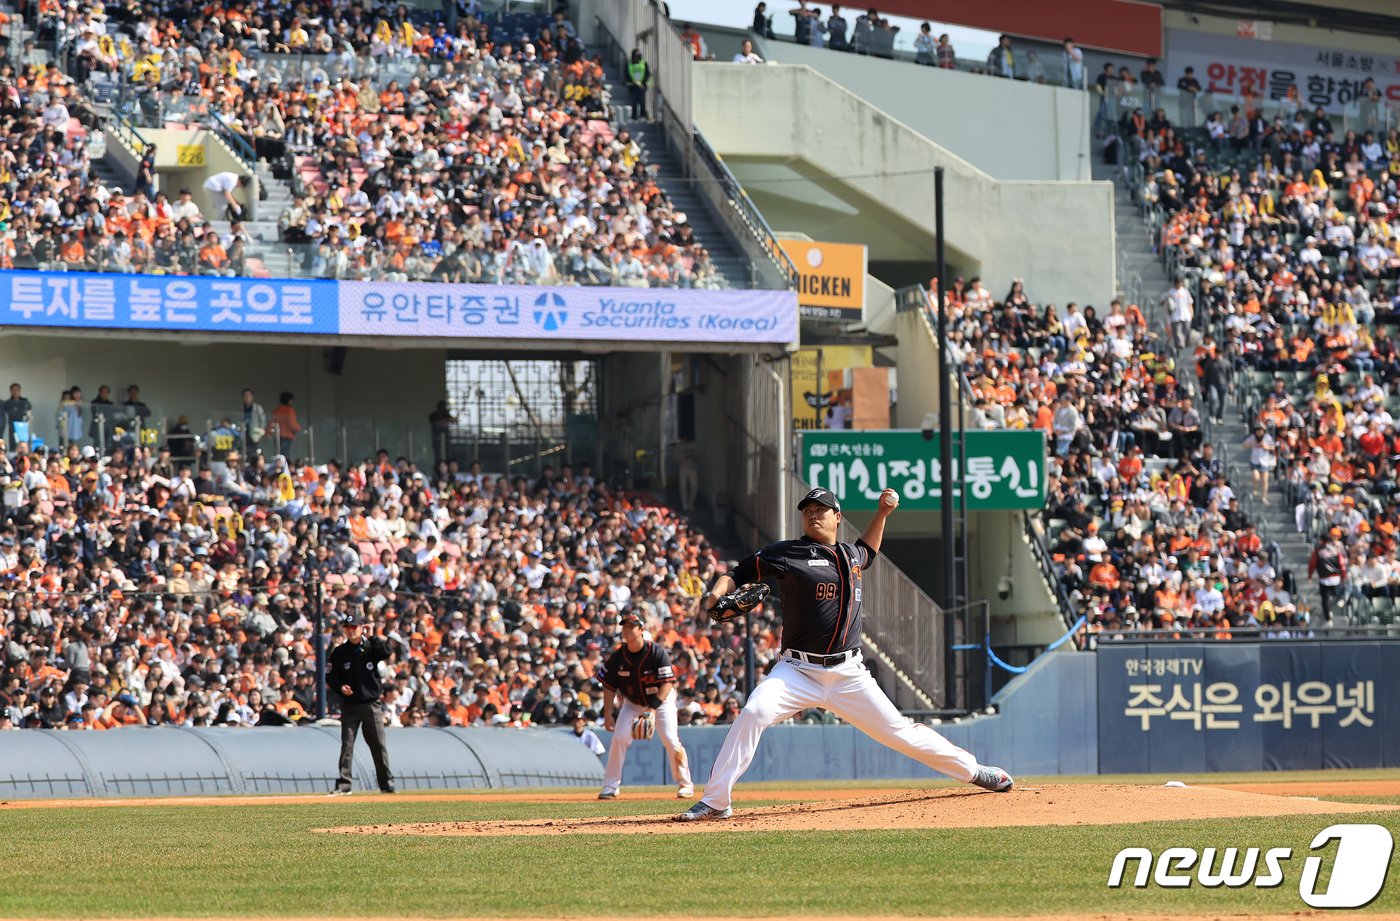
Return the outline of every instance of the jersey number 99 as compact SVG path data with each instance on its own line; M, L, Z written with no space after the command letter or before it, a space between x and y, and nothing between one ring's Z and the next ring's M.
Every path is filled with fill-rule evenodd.
M837 598L839 583L833 582L823 582L817 584L815 590L815 598L820 601L825 600L833 600Z

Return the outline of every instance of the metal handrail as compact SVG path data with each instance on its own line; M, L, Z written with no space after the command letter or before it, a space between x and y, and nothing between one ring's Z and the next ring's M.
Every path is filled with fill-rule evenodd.
M1087 635L1088 647L1093 648L1105 641L1127 645L1139 642L1199 642L1203 641L1232 643L1272 641L1303 638L1324 641L1338 641L1353 640L1359 637L1380 640L1400 641L1400 625L1361 624L1331 625L1310 624L1281 628L1299 635L1273 637L1266 635L1269 625L1228 627L1232 634L1230 639L1215 640L1212 634L1217 631L1211 626L1184 626L1180 628L1145 629L1091 630Z
M759 241L790 289L796 289L798 282L798 272L791 259L779 243L775 234L740 183L721 158L708 143L700 132L696 131L691 135L698 162L704 164L712 175L721 185L741 219Z
M1028 512L1023 515L1023 529L1032 553L1040 567L1042 575L1056 598L1062 618L1067 628L1073 626L1076 620L1076 611L1073 601L1054 567L1053 556L1045 544L1043 535L1037 530L1033 522L1032 513ZM1033 513L1044 521L1043 510Z
M117 139L128 146L140 157L144 154L149 143L135 126L124 116L116 115L107 122L107 127Z
M253 147L219 117L211 118L210 129L230 147L231 151L247 169L250 175L255 173L257 158Z

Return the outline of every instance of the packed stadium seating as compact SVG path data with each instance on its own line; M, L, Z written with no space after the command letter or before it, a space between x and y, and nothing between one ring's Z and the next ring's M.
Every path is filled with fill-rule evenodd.
M1091 629L1116 637L1146 629L1168 638L1307 635L1314 622L1392 622L1400 576L1394 570L1397 436L1391 411L1400 409L1400 364L1386 321L1400 321L1400 255L1396 232L1400 134L1350 133L1337 140L1323 118L1305 129L1260 122L1247 144L1213 144L1208 128L1177 129L1159 108L1150 121L1126 111L1118 124L1118 142L1143 169L1136 193L1160 228L1163 256L1194 292L1199 345L1178 344L1165 316L1149 324L1155 305L1114 303L1102 318L1091 307L1034 305L1018 280L1000 301L978 284L957 279L948 295L950 319L976 405L973 424L986 428L1041 428L1053 447L1046 533L1060 583ZM1342 586L1321 588L1322 610L1311 610L1299 584L1314 573L1285 568L1277 543L1258 529L1256 497L1266 507L1274 499L1296 505L1296 526L1323 546L1332 535L1346 542L1346 576ZM1256 440L1210 445L1211 430L1223 434L1229 392ZM1229 477L1248 468L1228 461L1248 455L1252 485Z
M40 459L22 450L0 468L6 491L0 558L4 580L0 719L11 725L100 729L133 722L248 725L299 719L314 711L313 618L318 597L324 599L327 628L339 634L337 615L353 607L373 614L398 650L388 702L395 725L551 724L600 707L595 670L613 643L621 611L640 611L676 661L684 721L724 721L726 700L743 700L743 644L732 623L712 626L694 611L694 586L714 575L716 552L677 512L645 495L623 493L567 468L527 482L442 469L430 477L385 453L355 465L289 466L282 456L240 469L236 456L191 481L170 467L168 459L119 448L107 456ZM760 667L774 656L775 623L762 613L756 620L756 654Z
M445 465L423 471L387 452L347 466L250 451L246 463L208 458L185 475L163 455L129 444L94 452L76 436L61 454L1 453L0 725L102 729L128 724L259 725L299 721L315 710L313 631L318 605L333 636L340 613L365 609L397 647L386 704L395 725L548 725L598 708L597 671L624 611L639 610L676 661L685 723L727 722L744 696L744 636L696 615L695 592L720 566L716 550L675 508L569 470L513 481ZM1400 134L1335 136L1325 121L1264 125L1239 144L1206 127L1177 127L1160 108L1150 119L1123 114L1119 143L1142 172L1135 191L1160 230L1162 253L1195 294L1198 345L1175 343L1150 304L1115 301L1105 310L1033 303L1034 277L997 299L976 279L951 285L948 320L972 397L975 427L1043 429L1051 449L1046 539L1066 601L1104 641L1142 629L1170 638L1306 637L1321 619L1393 620L1400 584L1394 537L1400 529L1400 360L1390 327L1400 323ZM225 233L180 196L104 187L88 159L85 127L66 104L105 99L133 118L164 127L214 125L287 178L296 195L277 223L302 275L348 279L692 287L723 285L684 216L669 203L610 98L601 60L585 52L565 17L464 18L454 31L403 12L370 16L351 6L310 24L232 8L182 27L132 6L105 16L41 5L31 13L39 33L58 37L69 72L44 64L0 65L0 121L6 133L0 267L212 274L262 272L236 223ZM1259 522L1257 501L1295 504L1298 529L1347 557L1344 579L1311 611ZM1210 432L1231 412L1249 424L1250 484ZM759 611L753 641L760 670L778 651L772 612Z
M1087 621L1090 632L1156 630L1182 636L1228 637L1233 631L1283 633L1303 627L1293 604L1261 567L1262 543L1234 496L1213 445L1202 440L1202 421L1178 376L1163 336L1152 330L1139 306L1115 301L1101 318L1092 307L1035 305L1019 281L998 301L974 278L970 286L957 279L948 295L951 338L962 356L974 402L973 425L982 428L1035 428L1046 432L1052 455L1047 502L1049 548L1068 601ZM1277 614L1254 623L1264 592L1273 592Z
M41 127L55 146L38 143L10 168L22 181L37 172L35 188L16 197L4 265L177 274L266 275L262 260L248 256L254 242L242 225L211 235L210 219L171 192L154 193L148 176L137 175L137 189L114 195L93 177L85 158L84 130L62 107L63 93L108 100L142 124L161 127L216 127L251 157L267 161L291 182L296 198L277 218L282 241L294 248L296 274L334 278L717 288L725 283L683 213L671 206L626 128L615 125L600 60L586 56L565 16L499 16L489 25L464 17L455 31L386 12L370 20L357 10L311 28L294 17L286 26L240 10L181 28L152 14L57 22L38 16L39 35L58 32L77 79L34 67L7 89L13 108L32 103L41 115L12 122L9 148L22 151Z
M133 723L252 724L296 721L315 709L312 621L318 593L324 594L328 631L350 606L372 612L399 649L389 704L395 724L547 724L601 708L594 670L614 641L620 610L640 610L676 658L684 722L728 721L744 697L743 637L694 613L696 587L714 574L715 550L675 511L646 495L625 494L569 470L531 482L388 462L388 454L344 467L251 451L241 469L235 459L194 463L188 476L155 449L126 442L95 451L77 432L62 453L33 454L15 437L0 466L6 496L0 530L0 726L103 728ZM88 161L85 126L68 113L63 100L100 101L164 127L217 124L286 171L301 195L280 221L285 239L304 247L303 273L346 278L703 287L723 285L685 218L661 193L625 127L615 124L599 61L585 56L564 16L503 15L486 24L464 17L455 32L398 11L368 18L355 6L311 24L232 7L181 26L132 5L109 13L41 3L27 14L40 40L57 40L68 75L54 65L0 70L0 110L6 130L1 267L220 274L257 272L237 223L225 233L183 197L104 185ZM760 668L774 656L775 622L760 610L754 639Z
M1202 329L1232 372L1256 492L1262 503L1287 503L1296 525L1324 553L1342 551L1345 571L1341 585L1318 584L1325 618L1389 623L1395 615L1391 598L1400 582L1394 572L1396 430L1392 414L1399 406L1400 367L1393 342L1400 260L1396 231L1400 134L1357 130L1338 132L1321 110L1312 117L1270 122L1245 112L1251 133L1240 144L1216 145L1200 129L1176 134L1169 125L1130 127L1127 143L1144 167L1139 195L1160 229L1163 254L1195 286Z

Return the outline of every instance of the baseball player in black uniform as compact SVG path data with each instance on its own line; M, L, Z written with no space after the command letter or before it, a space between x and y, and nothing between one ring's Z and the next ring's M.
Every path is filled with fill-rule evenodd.
M375 636L365 636L364 614L352 613L343 620L347 641L333 649L328 657L327 683L343 697L341 712L341 746L338 781L332 795L347 795L351 793L354 743L361 726L375 766L379 788L384 793L395 793L385 740L384 711L381 701L382 689L377 663L389 659L393 651L386 639Z
M730 818L732 789L751 762L764 729L813 706L827 709L878 741L956 779L996 792L1010 791L1014 781L1003 769L980 765L976 758L929 727L903 717L861 662L861 574L877 559L886 520L900 502L896 490L883 490L875 517L855 544L838 543L837 536L841 515L838 501L827 489L815 488L799 502L805 536L771 545L741 561L731 575L721 575L699 604L707 611L738 584L774 580L782 596L783 650L781 659L756 687L726 736L699 803L677 817L680 822Z
M612 734L603 787L597 798L605 800L616 798L620 790L626 751L635 739L646 739L658 733L668 754L679 798L689 799L694 793L686 752L679 739L672 660L663 645L645 639L641 617L629 612L621 617L622 643L604 663L599 679L606 690L604 697L604 725Z

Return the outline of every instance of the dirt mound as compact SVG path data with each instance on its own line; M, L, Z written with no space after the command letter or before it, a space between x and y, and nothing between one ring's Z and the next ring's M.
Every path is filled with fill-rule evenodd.
M672 815L517 821L505 820L347 826L318 830L342 834L456 836L603 834L667 834L700 832L1002 827L1006 826L1101 825L1156 821L1241 817L1356 813L1400 808L1336 803L1207 787L1170 787L1122 784L1051 784L1019 787L1005 795L964 788L888 792L876 795L737 810L728 822L674 823Z

